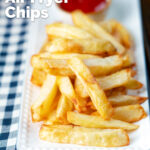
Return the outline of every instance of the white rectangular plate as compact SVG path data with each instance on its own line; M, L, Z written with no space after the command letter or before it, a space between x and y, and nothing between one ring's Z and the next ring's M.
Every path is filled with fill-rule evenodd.
M150 141L149 143L150 135L149 137L150 128L149 130L150 124L149 117L148 117L137 123L141 127L136 131L130 134L130 145L126 147L116 148L104 148L90 147L82 146L67 144L61 144L51 143L45 142L40 140L38 135L40 127L40 123L33 124L31 121L30 107L32 102L37 96L39 92L39 89L30 83L30 78L32 69L29 63L30 58L32 54L38 52L46 36L45 31L45 25L54 22L59 21L67 23L71 23L71 16L61 11L53 4L53 6L49 8L49 18L46 20L39 19L32 23L28 39L29 43L28 48L28 58L27 62L26 78L24 84L24 89L21 107L20 122L19 127L18 142L17 144L18 150L34 150L32 149L41 150L48 150L46 149L55 150L91 150L89 149L96 150L146 150L150 149ZM146 79L145 61L144 54L144 50L142 32L141 22L140 9L140 4L138 0L113 0L111 7L109 10L107 18L112 18L116 19L122 23L131 33L135 43L135 59L136 59L138 75L137 76L138 80L142 82L145 86L145 87L140 94L142 96L147 96ZM148 102L144 102L143 106L147 113L149 114ZM37 4L33 7L38 8L44 7L43 5Z

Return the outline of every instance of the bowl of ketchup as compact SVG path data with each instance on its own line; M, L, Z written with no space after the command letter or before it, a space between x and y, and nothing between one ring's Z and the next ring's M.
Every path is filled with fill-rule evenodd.
M99 17L96 19L103 19L105 15L107 10L111 3L111 0L68 0L68 3L61 2L63 3L58 4L59 8L60 8L65 11L70 13L76 10L80 10L87 14L91 15L93 17Z

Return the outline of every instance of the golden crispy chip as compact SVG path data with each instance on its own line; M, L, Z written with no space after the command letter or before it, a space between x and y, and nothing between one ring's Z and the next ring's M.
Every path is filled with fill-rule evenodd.
M75 106L75 107L80 113L81 110L80 101L77 96L75 92L72 84L70 79L68 78L70 77L59 77L58 82L59 89L61 93L65 96L71 101L72 101L72 102Z
M117 106L123 106L127 105L140 104L144 103L147 99L147 97L134 96L130 95L116 95L108 97L109 100L112 105L112 106L116 107Z
M114 108L114 112L112 118L115 119L131 123L134 122L138 121L146 117L147 115L143 108L143 107L138 104L134 105L130 105L117 107ZM98 112L95 112L91 114L94 115L99 116L99 113ZM94 110L94 106L91 105Z
M65 114L65 107L62 106L64 106L63 104L65 103L61 103L62 105L60 106L60 99L62 102L62 95L58 92L56 97L51 108L51 112L50 110L49 114L47 114L47 118L45 119L43 123L46 125L55 125L62 124L66 125L70 123L67 121L67 114ZM71 101L68 101L72 104L67 106L69 107L66 109L71 110L73 109L70 109L73 105ZM60 114L61 113L63 114Z
M74 53L74 52L76 53L80 53L82 49L82 47L77 43L73 40L69 39L61 38L55 38L52 40L47 42L45 46L45 50L48 52L53 53Z
M133 105L125 106L116 107L114 110L113 118L116 119L128 122L134 122L138 121L142 119L146 116L147 116L145 111L144 111L143 107L138 104L137 105Z
M97 81L103 90L110 90L114 88L122 87L123 86L129 89L138 89L142 88L143 84L132 78L132 70L130 69L126 69L119 71L113 74L103 77L96 78ZM81 97L88 97L88 92L86 92L86 87L85 89L81 82L82 81L77 81L80 79L76 79L75 84L75 88L77 92L77 94Z
M129 89L133 89L134 90L139 89L143 87L143 84L136 80L132 78L130 78L129 82L126 84L125 85L126 88Z
M92 100L94 105L98 111L104 119L110 119L111 116L113 112L113 108L112 107L107 99L107 98L104 92L99 85L96 80L91 73L84 63L79 59L77 58L73 58L69 60L68 59L68 63L70 67L72 70L80 80L85 87L88 92L88 93Z
M127 134L124 130L120 129L96 129L80 127L75 127L67 125L67 126L62 125L48 126L43 125L40 130L40 131L39 135L41 140L43 140L56 143L66 143L82 145L90 146L107 147L114 147L125 146L129 144L129 138Z
M66 60L68 59L56 59L44 58L40 56L42 55L34 55L33 57L32 55L31 64L33 68L35 68L39 69L48 70L49 72L50 73L55 75L70 76L72 77L74 74L70 68L69 67ZM109 74L118 70L122 67L122 58L117 55L115 56L111 56L104 58L92 58L84 59L84 63L88 66L94 76L105 75ZM70 58L74 57L76 55L72 55ZM61 56L60 54L59 56ZM78 56L77 54L76 56ZM81 54L80 55L81 57Z
M53 76L48 74L41 89L40 94L35 102L32 104L31 109L32 119L34 122L41 121L46 118L48 113L52 110L50 109L55 99L55 98L57 91L57 77Z
M71 100L70 102L69 98L68 100L66 96L62 95L60 96L62 97L60 97L56 112L56 114L57 118L63 121L66 121L67 119L67 112L73 110L73 104Z
M74 26L67 24L58 23L54 23L54 24L47 25L46 27L46 31L48 35L49 37L50 35L50 38L54 37L58 37L70 39L83 39L94 38L94 36L82 29L75 26Z
M68 112L67 115L67 120L71 123L75 125L78 125L83 127L94 128L112 129L123 129L129 131L137 129L138 127L137 125L131 124L123 121L111 119L109 120L105 120L99 116L95 116L87 115L79 113L73 112Z
M135 66L135 61L133 55L133 51L130 50L126 51L126 52L122 58L123 58L123 68L126 68Z
M102 39L98 39L94 38L96 39L92 38L94 39L85 39L77 40L79 39L74 39L74 41L80 45L82 49L81 49L80 53L87 54L94 54L105 55L103 56L108 55L112 55L117 54L117 50L115 48L109 41Z
M62 124L62 122L57 118L56 114L56 110L54 110L48 114L48 118L44 120L44 124L47 125L53 125Z
M132 44L131 36L130 35L126 28L117 21L115 20L108 20L110 21L105 21L100 23L101 27L106 31L111 34L115 37L116 37L116 40L118 37L118 42L119 40L121 44L127 48L131 48Z
M99 24L90 19L90 18L80 11L74 11L72 14L72 16L74 24L83 29L84 29L95 36L96 37L101 39L101 38L109 41L115 46L118 51L118 53L123 54L125 52L125 48L111 35L104 30Z
M114 88L122 86L124 86L129 89L140 89L143 85L139 82L136 80L132 78L132 70L130 69L126 69L122 70L111 75L104 77L97 78L97 80L101 86L104 90L108 90Z
M45 81L46 77L47 74L43 71L35 68L34 70L33 68L32 77L31 75L31 80L32 84L36 85L37 86L42 86L44 81Z
M45 50L51 53L74 53L91 54L108 55L112 55L117 53L116 50L113 45L109 42L103 39L70 39L60 38L56 38L51 41L48 41L45 45Z
M88 98L89 96L87 92L85 87L83 85L81 81L77 78L75 80L75 91L78 96L84 98Z
M66 59L64 60L69 59L73 57L77 57L81 59L85 59L96 58L102 58L100 56L89 54L84 54L74 53L70 53L58 54L60 53L53 54L49 52L46 52L42 53L38 54L40 55L35 55L41 57L42 58L57 59Z

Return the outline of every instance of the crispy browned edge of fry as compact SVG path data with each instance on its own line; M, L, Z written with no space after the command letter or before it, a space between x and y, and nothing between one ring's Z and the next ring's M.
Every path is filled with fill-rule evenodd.
M137 119L130 121L130 123L137 122L145 118L146 116L147 118L147 114L144 109L140 104L139 106L140 111L141 110L143 115L140 115L142 116L138 118L140 119ZM138 105L138 104L137 103L137 105Z

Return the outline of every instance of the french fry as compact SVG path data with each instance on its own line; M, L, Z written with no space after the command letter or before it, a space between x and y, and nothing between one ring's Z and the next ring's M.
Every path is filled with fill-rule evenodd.
M114 96L108 97L109 100L112 105L112 106L116 107L117 106L123 106L127 105L140 104L144 103L147 99L147 97L134 96L130 95L116 95Z
M108 55L118 54L117 53L117 52L113 45L109 42L105 40L101 39L72 39L56 38L57 39L53 39L53 40L46 43L45 50L51 53L74 53L91 54Z
M60 96L62 97L60 97L56 112L56 117L64 122L66 122L67 118L67 112L73 110L73 104L71 100L70 102L69 98L68 100L66 96L62 95Z
M80 105L80 101L77 96L75 92L72 84L70 79L68 78L70 77L59 77L58 82L59 89L61 93L65 96L71 101L72 101L72 102L77 110L80 112L81 110Z
M131 124L123 121L111 119L109 120L108 121L103 119L99 116L92 116L79 113L73 112L68 112L67 115L67 120L71 123L75 125L78 125L83 127L94 128L111 129L123 129L129 131L131 131L137 129L138 127L137 125Z
M57 118L56 114L56 110L52 110L54 111L50 112L47 119L45 119L43 124L48 125L53 125L62 124L62 122Z
M75 80L75 84L74 88L75 86L75 91L78 96L84 98L88 98L89 96L86 89L83 85L81 81L77 78Z
M140 104L144 103L147 99L147 97L134 96L130 95L122 95L118 94L120 95L113 95L108 97L108 99L113 107L125 106L130 105ZM95 109L92 103L92 101L89 101L87 104L87 106L91 106L92 109Z
M94 39L85 39L77 40L79 39L74 39L74 41L80 45L82 49L81 50L80 52L84 54L91 54L106 55L112 55L117 54L117 50L116 49L109 41L102 39L98 39L94 38L96 39L92 38Z
M73 58L67 61L69 65L72 70L80 80L85 87L88 92L88 93L92 100L94 105L98 111L104 119L110 119L111 116L113 112L113 108L112 107L107 99L107 98L104 92L96 81L96 80L91 73L84 63L79 59L77 58Z
M65 102L61 99L64 98L61 94L60 96L60 93L58 93L53 104L51 108L51 112L48 112L50 113L46 115L49 116L44 120L43 124L48 125L64 124L65 125L69 124L69 122L67 120L67 112L65 115L65 107L64 105L67 104L65 105L69 107L67 108L66 109L70 110L69 111L73 109L70 109L74 107L73 106L72 102L68 100L67 103L65 100ZM66 105L69 104L71 105Z
M72 71L72 70L64 68L49 68L48 71L50 74L57 76L67 76L73 79L74 77L75 79L75 75Z
M123 54L125 52L125 48L117 41L116 42L115 38L108 33L97 23L92 20L83 13L80 11L74 11L72 14L73 21L75 25L87 31L96 37L101 39L102 38L106 40L107 40L113 44L118 51L118 53Z
M141 83L136 80L132 78L132 70L130 69L125 69L123 70L122 70L118 72L108 76L104 77L97 78L97 80L101 86L104 90L108 90L114 88L124 86L129 89L139 89L143 86L142 83Z
M146 117L147 115L143 108L143 107L138 104L134 105L130 105L117 107L114 108L114 112L112 118L115 119L131 123L134 122L138 121ZM91 114L94 115L99 116L99 113L98 112L95 112ZM94 107L93 105L92 108Z
M135 66L135 61L131 50L127 50L129 51L126 51L125 55L123 57L123 68L125 68Z
M116 107L114 110L113 118L116 119L128 122L135 122L140 120L146 117L147 116L145 111L144 111L143 107L138 104L134 105L124 106Z
M97 77L98 76L102 76L107 75L114 72L119 70L120 68L121 70L122 64L122 58L120 56L116 55L115 55L113 56L112 56L104 58L100 58L86 59L82 61L88 66L88 67L93 75Z
M89 39L94 38L94 36L82 29L75 26L74 26L67 24L58 23L54 23L54 24L47 25L46 27L46 31L48 35L50 38L54 37L58 37L70 39Z
M42 86L44 81L45 81L46 77L46 73L43 71L35 68L34 70L33 68L32 77L31 75L31 80L32 84L36 85L37 86Z
M120 69L122 65L122 58L117 55L113 56L112 56L104 58L94 58L84 59L84 63L87 65L94 76L106 75L111 73ZM31 64L33 68L48 70L51 74L58 75L69 76L73 76L74 74L70 68L69 67L66 60L68 59L54 59L39 57L42 55L34 55L31 60ZM73 55L71 58L74 57Z
M47 42L45 46L45 50L48 52L53 53L80 53L82 49L82 47L77 43L73 40L69 39L61 38L56 38L52 40Z
M66 143L82 145L90 146L107 147L114 147L125 146L129 144L129 138L127 134L124 130L120 129L96 129L80 127L75 127L67 125L67 126L62 125L48 126L43 125L40 130L40 131L39 135L41 140L43 140L56 143Z
M108 20L110 21L105 21L100 23L101 27L106 31L111 34L115 37L116 35L119 39L120 43L126 47L127 48L131 48L132 42L131 37L129 33L124 26L119 23L118 21L114 20Z
M125 85L126 88L135 90L138 89L142 88L143 86L143 84L133 78L130 78L129 82L126 84Z
M41 121L45 119L51 110L52 109L50 109L55 99L55 98L57 91L57 77L53 76L48 74L41 89L40 94L37 99L32 105L31 107L32 121L35 122Z
M55 53L57 54L53 54L49 52L46 52L42 53L38 55L35 56L38 56L42 58L57 59L66 59L64 60L69 59L73 57L77 57L81 59L85 59L96 58L102 58L99 56L94 55L90 54L86 54L72 53L67 53L61 54Z
M130 69L125 69L120 71L119 71L113 74L103 77L96 78L97 81L103 90L109 90L115 88L121 87L123 86L129 89L133 89L133 90L142 88L143 84L132 78L132 70ZM86 92L86 87L85 89L81 82L82 81L77 81L80 79L76 79L75 83L75 87L77 94L81 97L87 98L88 96L88 92Z

